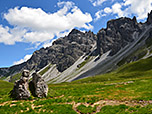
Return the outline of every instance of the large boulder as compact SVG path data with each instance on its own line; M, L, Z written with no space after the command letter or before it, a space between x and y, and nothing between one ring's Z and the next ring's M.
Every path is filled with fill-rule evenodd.
M30 97L30 93L28 89L28 85L29 75L30 74L28 70L23 70L22 75L20 79L21 80L16 81L13 89L10 93L10 96L15 99L19 100L24 99L28 99Z
M32 75L32 77L33 75L32 80L29 85L30 86L30 90L33 95L33 96L41 98L44 97L46 97L48 92L48 87L44 80L41 76L41 75L37 73L33 73Z

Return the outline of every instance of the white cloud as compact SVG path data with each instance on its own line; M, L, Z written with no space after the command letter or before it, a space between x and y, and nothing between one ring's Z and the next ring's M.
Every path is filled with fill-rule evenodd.
M73 2L67 1L68 2L63 1L61 2L59 2L57 3L58 7L61 7L59 8L64 7L62 10L64 9L66 14L66 11L71 8L71 7L75 5ZM67 10L65 10L66 8Z
M119 15L117 16L119 17L123 17L124 16L124 12L121 10L122 6L120 3L115 3L112 7L111 11L112 9L112 13Z
M133 14L137 16L137 19L141 20L139 19L145 19L147 17L148 11L149 13L152 9L152 0L124 0L124 6L128 6L127 7L124 11L126 13L129 15L129 14Z
M107 13L111 13L112 11L109 7L105 7L107 8L104 8L104 12Z
M99 6L103 4L101 3L103 3L108 0L89 0L92 4L94 6Z
M117 3L116 1L115 5L114 3L110 9L110 7L106 7L104 10L105 15L106 14L113 13L111 14L115 14L118 16L116 17L130 16L134 15L137 16L138 21L139 20L145 20L143 19L147 18L147 14L152 10L152 0L123 0L123 2Z
M25 29L21 29L17 27L16 27L12 29L10 29L10 28L6 26L7 27L3 27L1 24L0 27L0 43L3 43L7 45L12 45L16 43L14 42L18 42L22 41L22 37L20 36L23 36L26 32L26 30Z
M30 55L28 55L24 56L24 58L18 61L16 61L12 64L14 65L17 65L22 63L25 62L31 58L32 54Z
M23 40L26 42L36 43L39 42L44 42L48 40L53 39L54 35L50 34L52 33L44 32L40 32L42 31L38 32L34 32L26 33L24 36L25 39Z
M60 34L67 34L67 31L72 30L74 27L88 29L92 29L93 27L90 23L92 20L92 18L90 14L88 13L84 13L72 2L66 1L68 2L58 2L57 4L60 9L56 12L52 13L48 13L44 11L40 8L37 8L21 7L22 8L16 7L12 9L9 9L8 13L6 13L5 12L4 17L9 23L10 24L14 26L13 30L12 28L0 26L0 42L3 43L10 45L16 44L14 43L17 42L27 42L35 44L38 43L44 43L49 41L47 40L51 40L56 36L60 36Z
M100 10L96 12L95 17L97 18L93 19L96 21L100 19L102 17L107 15L108 14L112 13L113 14L117 14L119 18L120 17L123 17L125 15L123 14L127 15L122 11L121 7L122 9L122 3L117 3L116 1L116 3L112 5L112 8L108 7L104 8L104 10Z
M94 20L96 21L102 17L107 15L103 13L103 10L100 10L96 12L95 15L95 19Z
M102 9L98 11L97 11L95 15L95 19L93 20L97 20L99 19L103 16L106 16L108 14L114 14L118 15L115 17L122 17L126 16L128 17L133 15L137 16L137 20L143 20L147 18L147 14L152 10L152 0L122 0L124 1L117 3L119 2L115 2L111 7L105 7L103 11Z
M117 14L119 18L120 17L124 16L124 12L121 10L122 6L122 4L120 3L116 3L112 5L112 8L108 7L104 8L104 10L100 10L95 13L95 19L94 20L96 21L100 19L101 17L106 16L108 15L106 14L114 13L112 14Z

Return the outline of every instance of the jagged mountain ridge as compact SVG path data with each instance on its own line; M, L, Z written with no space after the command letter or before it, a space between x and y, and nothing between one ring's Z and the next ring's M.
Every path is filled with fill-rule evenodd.
M69 35L62 38L60 38L53 42L52 46L45 48L41 48L41 49L34 52L32 56L28 61L18 65L13 66L9 68L1 68L0 71L0 75L4 76L6 75L10 75L19 72L24 69L33 70L39 70L44 67L48 64L56 64L58 70L61 72L68 68L69 67L81 56L85 53L88 54L90 53L91 49L95 46L96 42L96 36L93 32L89 31L84 33L75 29L73 29L69 34Z
M101 56L109 51L110 51L109 56L113 56L117 55L120 50L124 49L127 45L131 44L137 40L141 33L145 31L148 26L152 23L152 12L148 14L148 17L146 23L137 23L136 17L133 17L133 19L128 18L124 17L117 19L108 21L107 24L107 28L105 29L100 29L96 36L94 33L93 33L89 31L84 33L74 29L69 33L69 35L62 38L60 38L54 42L52 46L47 48L46 49L42 48L39 50L34 52L31 58L31 59L26 62L19 65L13 66L9 68L4 68L0 70L0 75L12 74L21 70L26 69L32 70L33 69L39 70L48 64L56 64L57 69L59 72L63 72L74 64L81 56L85 56L89 55L96 56L102 57ZM89 74L85 72L83 73L78 75L75 79L78 79L83 77L90 76L95 74L102 73L103 70L96 72L98 73L92 73L96 71L94 70L90 70L91 68L89 69L88 68ZM97 63L95 68L100 69L101 66L102 68L102 65L97 65ZM107 67L107 69L103 72L106 72L111 67Z

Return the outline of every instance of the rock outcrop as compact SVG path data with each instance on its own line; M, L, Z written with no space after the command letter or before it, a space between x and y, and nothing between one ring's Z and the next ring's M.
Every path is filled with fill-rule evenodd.
M11 97L18 100L24 99L28 99L30 97L30 93L28 89L28 85L29 75L29 71L28 70L24 70L22 73L22 75L20 79L21 80L16 81L13 89L10 93L10 97Z
M30 90L33 95L33 96L41 98L44 97L46 97L48 93L48 87L46 83L45 83L43 78L42 78L40 74L34 73L33 72L32 77L33 75L32 80L29 85L30 85Z

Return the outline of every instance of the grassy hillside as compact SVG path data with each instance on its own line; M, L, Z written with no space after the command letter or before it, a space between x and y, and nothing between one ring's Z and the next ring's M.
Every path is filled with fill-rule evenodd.
M147 58L149 59L142 60L128 64L123 66L117 70L111 73L83 79L75 81L70 83L54 84L49 84L49 92L47 98L38 99L40 98L31 97L29 100L22 100L14 101L8 97L8 94L12 87L13 87L11 83L3 82L5 81L0 81L0 110L1 114L12 114L12 112L17 114L21 113L36 114L34 113L47 114L104 114L151 114L152 112L152 65L149 63L152 63L152 58Z
M8 95L10 91L13 87L13 83L11 83L4 81L0 80L0 103L5 102L3 101L11 100L8 96Z

